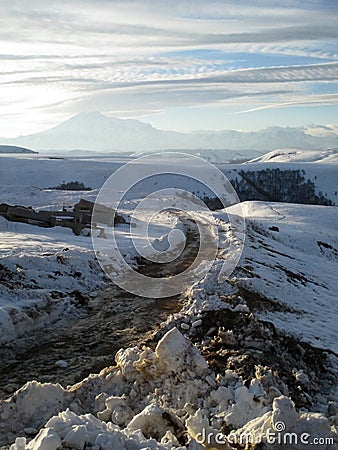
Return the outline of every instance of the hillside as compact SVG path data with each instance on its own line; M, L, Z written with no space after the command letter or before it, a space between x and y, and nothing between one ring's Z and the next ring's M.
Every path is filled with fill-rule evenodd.
M329 163L338 163L338 149L314 150L305 150L293 148L293 149L284 149L278 149L270 152L251 160L247 161L247 163L270 162L280 163L297 162L301 163L302 162Z
M38 152L22 147L15 146L11 145L0 145L0 154L21 154L19 153L27 154L31 154L38 153Z

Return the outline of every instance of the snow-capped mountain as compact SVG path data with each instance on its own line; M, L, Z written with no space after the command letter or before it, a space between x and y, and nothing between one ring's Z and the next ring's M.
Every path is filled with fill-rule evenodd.
M233 158L233 151L243 152L253 150L265 153L272 150L285 147L292 147L316 150L324 148L338 148L338 132L336 126L313 126L305 128L293 128L271 127L263 130L247 132L230 130L216 131L199 131L187 133L159 130L141 121L130 119L119 119L106 116L98 112L79 113L55 127L39 133L9 139L1 138L0 143L10 145L18 145L43 151L86 150L107 152L112 151L129 151L133 152L169 149L228 149L232 151L229 158Z

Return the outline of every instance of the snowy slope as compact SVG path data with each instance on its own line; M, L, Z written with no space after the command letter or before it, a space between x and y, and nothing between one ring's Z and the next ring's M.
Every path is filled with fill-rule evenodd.
M219 256L213 269L206 278L194 286L191 294L192 302L187 312L196 314L201 309L224 308L224 298L231 293L238 292L247 304L259 317L272 323L279 329L319 348L329 349L338 354L337 333L338 309L338 233L337 229L338 209L334 207L260 202L243 202L242 206L243 214L246 219L246 236L243 254L233 274L234 280L231 288L227 282L219 282L217 274L223 259L227 260L227 235L221 235ZM217 213L219 220L227 221L225 210Z
M245 202L243 206L248 228L248 238L244 253L238 269L238 285L254 291L271 300L286 306L285 310L267 311L262 310L259 315L266 320L271 321L278 327L317 347L326 348L338 353L337 327L338 319L338 233L337 229L338 211L335 207L305 205L275 204L256 202ZM272 227L277 227L279 231L273 231Z
M248 231L253 241L253 247L247 247L248 259L255 261L257 266L255 270L261 278L246 279L245 283L255 283L254 288L268 296L270 287L280 284L280 297L292 298L294 289L301 297L305 293L309 296L317 295L328 303L335 292L322 286L336 286L331 274L335 267L335 262L321 253L330 253L324 246L320 246L315 241L321 241L337 249L335 225L337 212L335 208L328 208L281 204L272 207L256 202L245 203L245 209L250 224L258 223L257 227L250 226ZM72 206L82 198L95 199L99 189L112 172L122 165L126 160L110 158L103 160L55 159L38 158L34 157L1 157L0 202L30 206L42 209L59 209L63 206ZM28 226L24 229L14 224L3 221L1 231L1 257L14 269L18 259L29 264L30 256L34 254L34 263L41 267L44 254L51 254L49 262L52 270L67 269L55 261L56 255L65 247L74 246L74 252L68 253L75 262L79 257L79 264L84 267L93 257L88 238L76 237L69 231L64 229L44 230ZM336 164L294 163L255 163L243 165L223 165L219 167L230 179L236 177L239 170L260 170L264 168L277 167L304 170L307 177L313 180L318 190L328 195L333 201L337 201L338 180ZM75 179L95 189L88 192L62 191L42 189ZM144 191L131 194L134 198L165 187L176 180L172 178L162 181L150 179L143 185ZM318 285L311 283L289 283L285 270L301 274L305 270L305 279L312 280L321 279ZM39 285L41 289L52 289L46 268L45 278ZM256 230L267 229L270 222L281 228L278 233L267 230L267 236L262 236L265 232ZM312 306L320 312L320 300L317 299ZM186 179L183 188L195 190ZM284 269L273 269L277 263L284 264ZM77 281L71 289L80 289ZM309 265L309 254L315 262ZM260 239L267 242L265 246L260 245ZM265 268L260 262L269 265L270 269ZM176 162L171 162L174 171ZM327 337L320 342L329 342ZM271 253L266 246L272 246ZM157 163L155 158L151 164ZM129 245L125 239L125 247ZM37 295L38 300L43 297Z
M9 222L0 216L0 272L1 276L0 293L0 340L2 344L48 325L53 322L62 318L78 314L77 291L87 295L103 286L104 276L94 257L90 239L82 236L75 236L70 229L60 228L43 229L26 224Z
M336 276L338 268L338 236L336 225L338 218L338 208L307 205L273 204L261 202L244 202L243 209L247 222L247 237L243 255L235 272L238 287L253 291L272 302L271 310L258 312L265 319L271 321L278 327L316 346L338 352L336 335L338 282ZM89 238L75 236L68 230L58 228L44 230L28 225L11 223L1 219L1 265L9 282L2 285L1 297L2 337L25 330L25 322L30 323L29 317L20 317L19 328L14 330L7 316L13 308L17 311L24 309L28 313L32 311L32 305L40 310L47 304L51 306L50 317L43 317L47 322L54 319L52 308L69 308L69 297L63 306L59 301L52 302L50 295L55 291L67 293L77 290L89 291L101 283L100 270L93 262L94 255ZM127 228L121 227L120 245L128 253L133 253ZM201 284L205 292L209 291L208 283L214 284L214 280L207 277ZM20 297L10 288L11 284L21 286ZM217 285L217 290L222 294L223 285ZM76 272L82 273L78 278L73 276ZM221 211L217 216L226 219Z
M0 145L0 154L28 154L37 153L33 151L26 148L8 145Z
M279 163L298 162L305 162L328 163L338 163L338 149L319 150L315 151L311 150L291 149L279 149L270 152L264 155L249 161L246 163L271 162Z

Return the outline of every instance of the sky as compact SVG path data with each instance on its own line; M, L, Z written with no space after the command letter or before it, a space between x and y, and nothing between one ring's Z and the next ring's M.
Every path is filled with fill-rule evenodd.
M52 127L80 112L97 111L119 118L137 118L158 128L185 131L201 129L223 129L254 130L272 126L304 126L310 124L337 124L338 102L338 2L334 0L233 1L221 0L49 0L0 0L0 137L11 137L33 133Z

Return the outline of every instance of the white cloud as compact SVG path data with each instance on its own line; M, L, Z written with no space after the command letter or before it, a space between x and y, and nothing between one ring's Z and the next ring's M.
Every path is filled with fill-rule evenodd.
M267 96L272 104L278 104L281 95L290 95L290 103L312 93L318 105L324 98L308 91L324 82L334 90L338 77L336 47L338 35L336 11L315 0L304 9L303 2L279 2L257 1L254 6L248 1L235 2L219 0L204 1L172 0L168 1L142 0L113 1L63 0L48 3L43 0L18 0L14 2L6 2L2 9L2 25L0 29L1 62L0 87L0 115L11 114L16 107L26 113L33 107L41 115L75 113L83 109L97 109L130 115L143 111L162 110L171 105L195 106L246 98L250 109L250 97ZM278 55L322 59L332 63L287 65L279 67L259 66L239 70L235 59L238 52L263 55ZM219 57L197 56L200 49L207 50L221 50L228 53Z

